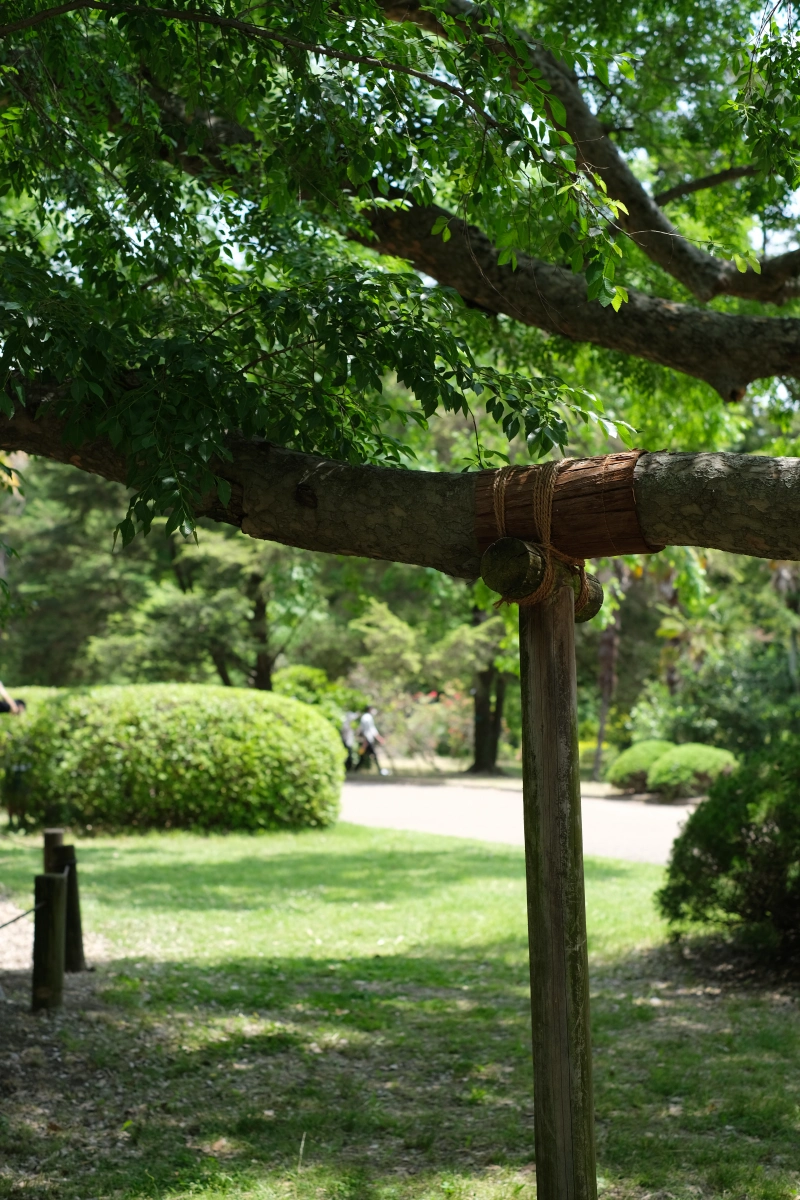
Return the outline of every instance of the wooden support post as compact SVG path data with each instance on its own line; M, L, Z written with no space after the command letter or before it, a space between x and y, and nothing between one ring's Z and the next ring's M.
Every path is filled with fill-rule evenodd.
M56 828L44 829L43 835L44 841L43 853L44 857L44 873L53 873L60 870L56 862L55 853L56 848L62 846L64 833L63 829Z
M35 876L35 903L37 907L34 928L32 1004L32 1011L58 1008L62 1003L64 968L67 879L64 874L47 873Z
M585 916L577 720L577 695L574 644L574 591L568 580L559 581L550 597L535 607L521 605L519 610L523 741L523 790L530 955L535 1107L535 1146L538 1200L597 1200L587 950Z
M74 845L61 845L53 848L53 857L56 870L66 874L66 922L65 945L65 970L70 973L84 971L86 967L83 945L76 852Z

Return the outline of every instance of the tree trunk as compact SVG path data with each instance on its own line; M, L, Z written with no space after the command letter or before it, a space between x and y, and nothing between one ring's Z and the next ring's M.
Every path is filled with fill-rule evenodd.
M272 691L272 668L275 661L268 651L269 634L267 618L267 606L265 598L259 593L254 602L253 613L251 620L251 632L258 648L256 654L255 665L252 677L253 686L259 690Z
M495 700L492 718L491 751L493 768L499 770L497 763L502 726L507 677L504 672L497 672L495 684Z
M592 777L595 781L601 779L603 749L608 715L617 685L617 663L621 629L620 608L615 611L614 620L601 632L598 651L600 703L598 736L593 766Z
M505 678L492 664L483 671L476 673L474 699L474 762L468 770L472 773L498 773L497 757L501 727L505 688Z
M226 658L224 652L218 649L212 649L210 653L216 670L223 685L227 687L233 686L231 678L228 670Z

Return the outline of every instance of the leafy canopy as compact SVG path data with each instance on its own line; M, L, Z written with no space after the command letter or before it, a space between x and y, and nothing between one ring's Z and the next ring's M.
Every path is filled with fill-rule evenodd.
M474 10L431 0L424 23L390 20L379 0L254 5L241 9L228 0L170 0L166 4L81 0L49 8L44 0L6 0L0 25L0 404L9 416L25 395L41 395L67 419L67 437L76 442L104 433L127 459L134 499L121 531L127 541L159 511L169 513L167 530L191 528L193 503L215 488L225 504L230 486L218 475L233 436L263 436L284 445L352 461L401 462L407 453L401 425L447 411L477 418L483 408L507 439L524 438L533 456L567 444L570 421L596 421L605 433L619 433L588 389L523 360L506 369L456 295L370 250L369 210L440 201L447 209L432 229L447 242L454 220L475 221L500 249L499 262L515 266L518 250L540 252L585 275L590 300L620 308L628 284L677 288L619 234L625 205L608 197L601 177L578 167L561 104L527 52L530 43L566 61L625 152L642 151L668 180L711 166L714 155L752 158L755 174L724 213L703 195L686 209L685 236L716 247L730 240L742 269L754 258L748 231L758 213L784 220L795 178L794 32L780 9L758 27L747 4L651 0L628 9L600 0L578 0L566 17L560 5L531 4L523 15L536 40L516 32L506 4ZM393 374L406 391L385 391Z
M529 204L536 219L575 227L574 255L598 262L596 293L603 302L621 302L603 267L618 250L605 222L616 210L575 173L571 140L550 123L561 108L535 70L518 70L513 39L466 32L440 13L453 36L449 42L407 24L391 24L369 0L339 6L258 4L242 14L227 0L195 5L80 3L59 15L30 0L4 4L0 43L0 154L4 199L0 228L3 406L9 416L31 380L46 384L74 442L103 433L127 456L136 497L121 530L126 540L157 511L171 511L167 529L190 526L192 502L215 486L224 504L230 491L211 464L227 457L231 431L349 460L398 461L402 447L382 429L399 405L383 395L382 378L393 372L418 403L400 416L424 422L438 409L465 413L479 396L509 436L526 435L534 455L566 441L565 408L585 419L602 411L592 396L555 378L505 374L475 359L457 296L354 244L346 235L367 235L363 207L428 201L444 186L470 215L510 241L499 214Z

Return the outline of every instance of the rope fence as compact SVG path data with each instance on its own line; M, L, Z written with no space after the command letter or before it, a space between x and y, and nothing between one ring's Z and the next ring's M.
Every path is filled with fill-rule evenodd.
M0 930L4 929L25 917L44 907L44 902L35 905L31 908L0 925Z
M63 845L63 829L44 830L44 873L34 876L34 906L0 924L0 931L35 913L33 947L32 1011L59 1008L62 1002L64 973L87 970L84 954L75 845Z

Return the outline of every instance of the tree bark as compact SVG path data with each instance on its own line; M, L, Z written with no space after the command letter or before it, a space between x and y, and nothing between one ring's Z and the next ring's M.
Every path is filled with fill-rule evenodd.
M474 701L474 761L470 768L471 773L494 773L498 772L497 761L506 686L505 676L491 664L487 669L476 673Z
M215 465L216 471L232 483L231 501L223 507L214 493L197 506L197 515L228 522L251 536L311 550L429 566L455 577L477 578L480 558L475 531L475 489L478 473L440 473L344 464L280 448L261 441L231 440L232 461ZM649 545L692 545L775 559L800 559L800 459L716 453L680 454L642 454L634 471L634 493L641 532ZM103 438L76 448L63 443L63 422L48 414L47 404L20 411L11 419L0 417L0 449L19 450L64 462L113 480L125 482L125 459ZM558 548L569 551L568 529Z
M269 631L267 617L267 604L265 598L259 593L255 598L251 623L251 631L257 647L254 669L252 679L253 686L258 690L272 691L272 675L273 659L269 652ZM260 584L260 578L256 581Z
M601 632L598 650L598 679L600 694L600 705L597 741L591 778L596 781L601 778L602 768L603 748L608 716L617 685L617 661L619 649L621 624L619 608L614 615L614 620Z
M498 251L482 231L453 218L448 243L430 234L435 220L445 210L435 207L376 211L368 215L378 251L408 259L415 267L456 290L469 305L522 322L576 342L586 342L660 364L709 383L727 402L741 399L751 381L765 377L800 374L800 319L729 314L653 297L629 288L629 301L617 312L586 299L586 278L562 267L520 254L516 270L498 264Z
M227 687L233 686L231 677L229 673L225 653L220 649L212 649L210 652L213 663L222 684Z

